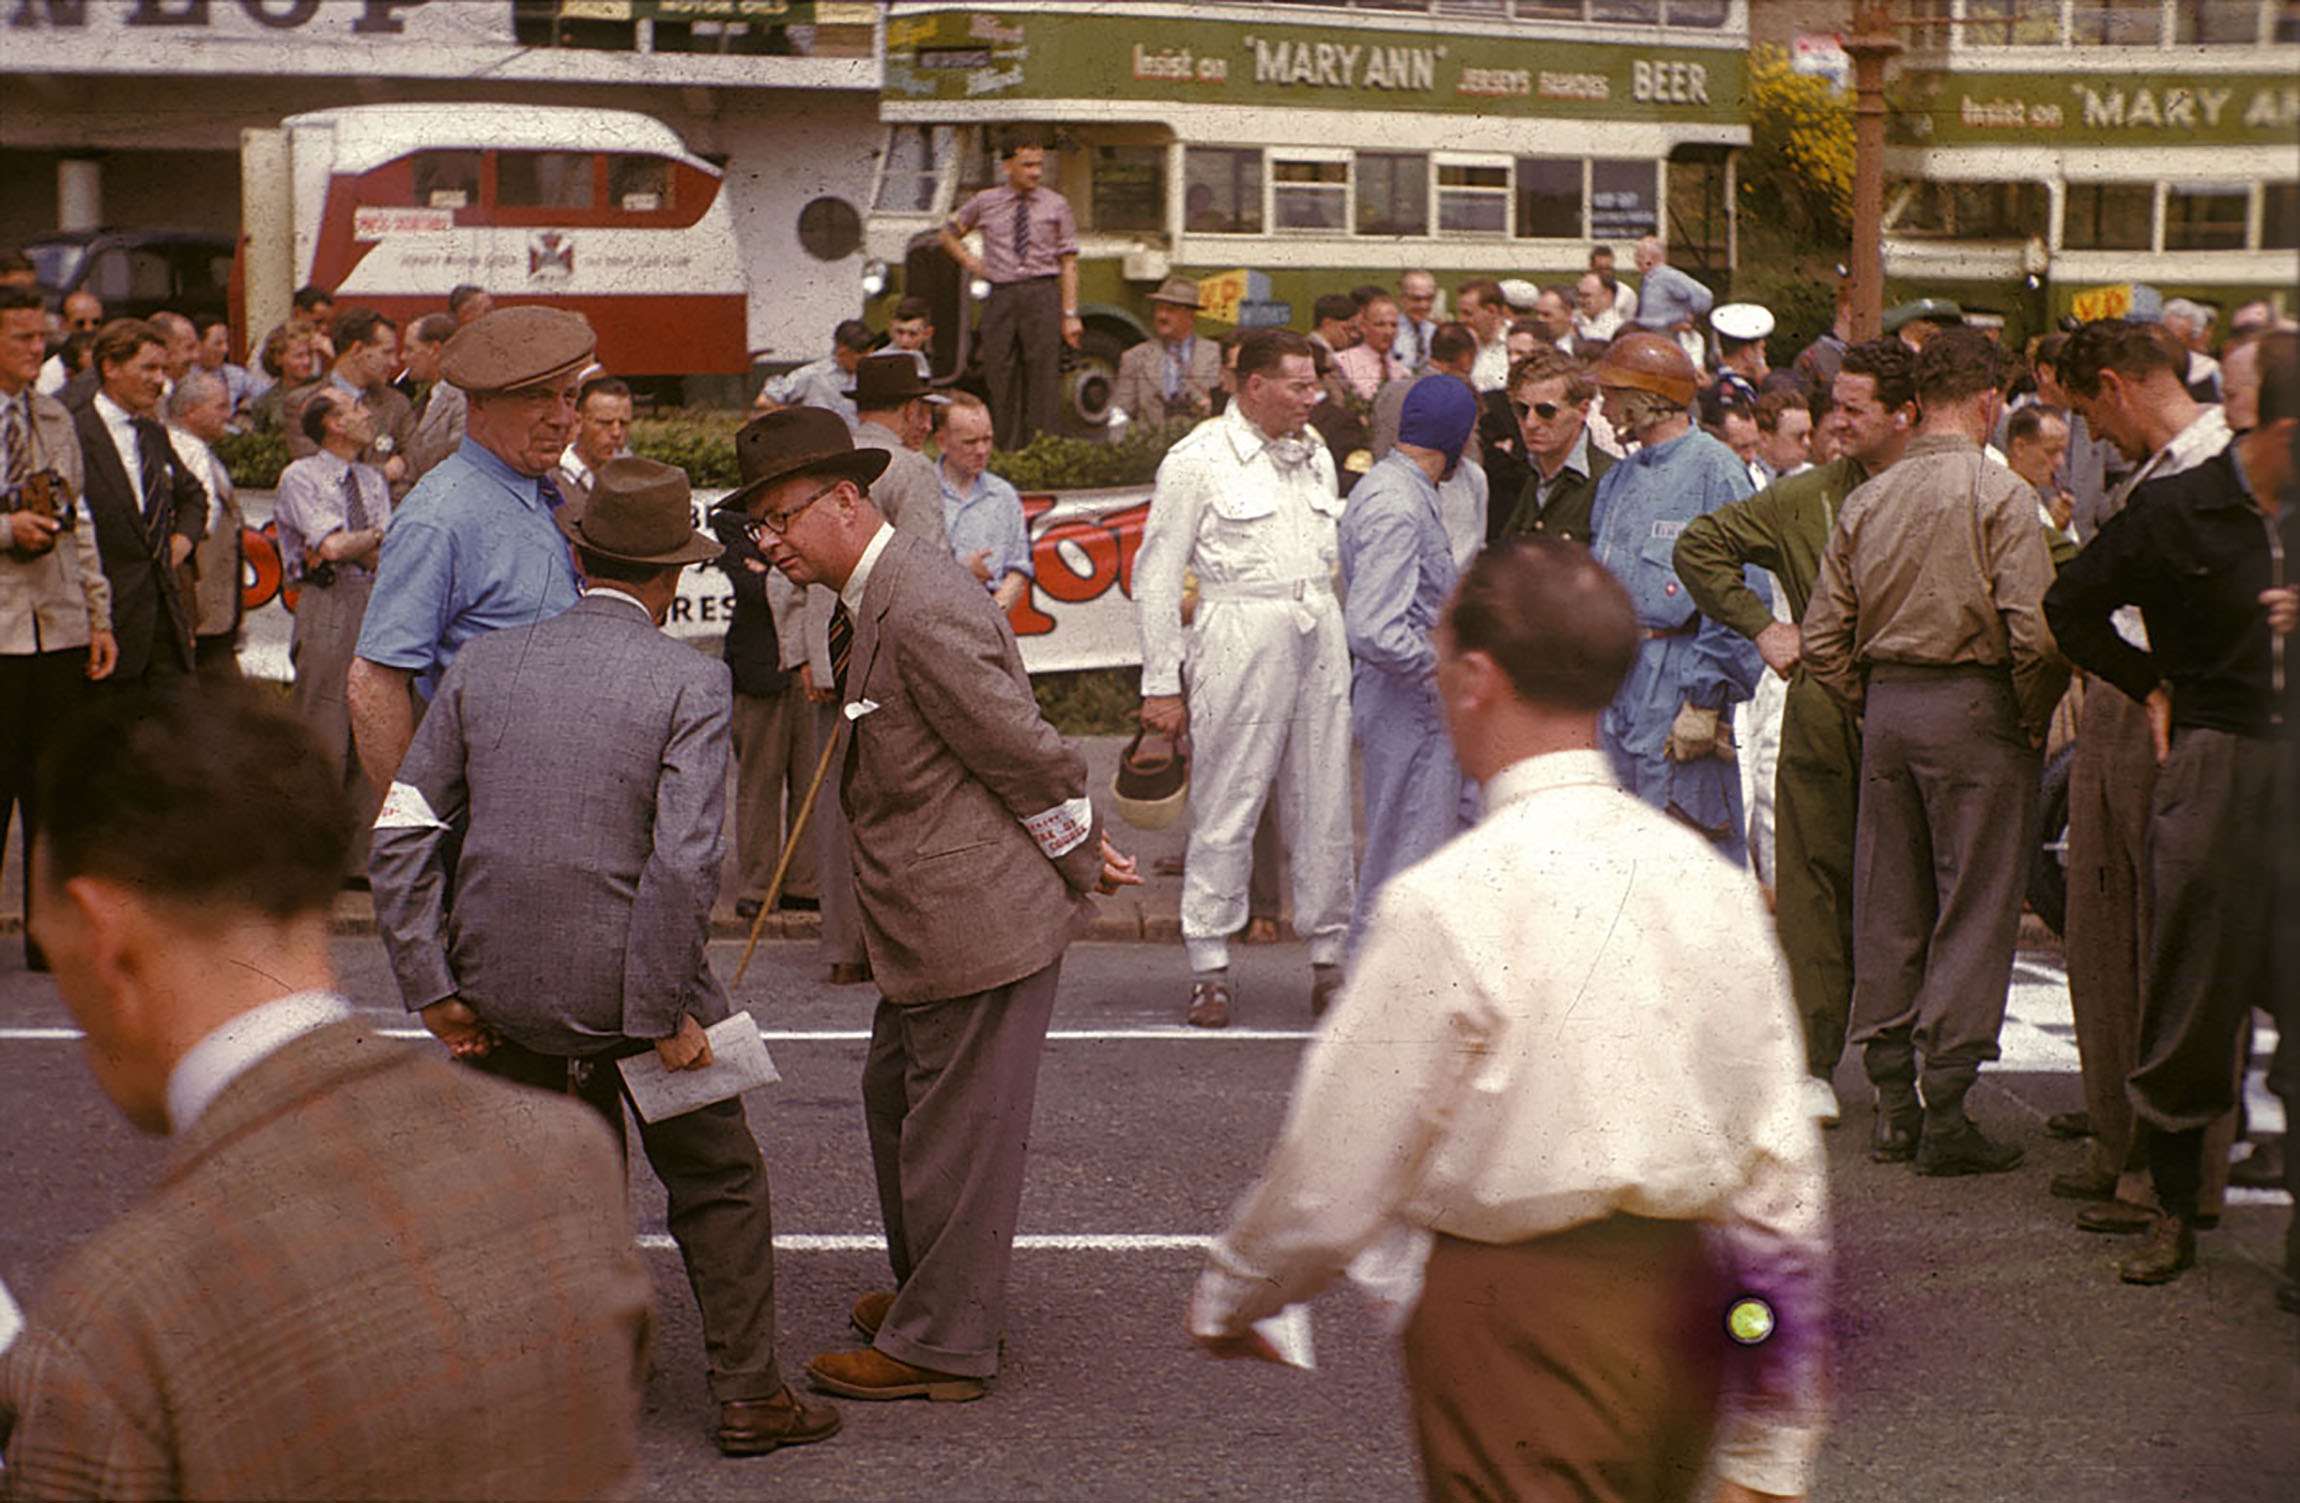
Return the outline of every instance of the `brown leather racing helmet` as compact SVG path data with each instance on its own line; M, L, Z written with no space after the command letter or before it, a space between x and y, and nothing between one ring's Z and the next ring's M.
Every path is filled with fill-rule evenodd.
M1593 372L1600 386L1647 391L1683 408L1691 403L1696 390L1696 373L1689 357L1673 338L1657 332L1639 331L1618 336L1607 347Z
M1121 757L1112 785L1112 800L1121 818L1136 829L1152 831L1168 828L1180 818L1186 806L1188 786L1188 744L1150 735L1139 730Z

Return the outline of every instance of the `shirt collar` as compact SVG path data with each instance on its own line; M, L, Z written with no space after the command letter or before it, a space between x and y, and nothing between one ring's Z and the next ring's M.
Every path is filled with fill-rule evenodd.
M559 462L559 468L581 481L588 482L593 473L579 455L574 445L570 443L563 452Z
M1545 488L1556 483L1569 472L1587 480L1590 472L1589 456L1590 436L1586 422L1579 433L1572 449L1555 476L1542 478L1540 483Z
M131 426L136 417L109 397L108 393L100 389L94 395L92 404L101 420L109 427L117 428Z
M1237 402L1233 400L1225 410L1222 420L1228 424L1228 435L1236 458L1242 464L1249 462L1276 441L1264 433L1247 416Z
M1695 424L1689 424L1685 431L1669 439L1650 444L1641 444L1628 458L1642 465L1656 463L1702 430Z
M947 467L947 459L937 459L935 469L945 495L962 502L972 501L980 496L987 490L990 473L987 469L976 474L972 481L962 488L952 477Z
M651 611L635 597L621 589L610 585L590 585L581 590L581 599L600 597L622 602L637 610L650 626L654 625Z
M339 370L331 370L329 377L329 384L359 400L363 400L368 394L366 390L355 385L343 377Z
M883 521L855 566L848 580L839 593L850 615L859 618L870 573L895 534L892 525Z
M1594 750L1571 750L1531 756L1509 765L1486 782L1484 794L1484 814L1489 817L1506 806L1539 793L1570 786L1596 786L1610 789L1619 786L1605 753Z
M542 507L539 478L521 474L492 451L467 434L457 453L479 471L502 486L524 505L538 509Z
M179 1135L189 1130L222 1092L246 1071L296 1039L352 1015L348 1004L333 992L314 990L289 994L242 1013L208 1034L179 1060L168 1079L166 1102L171 1131Z

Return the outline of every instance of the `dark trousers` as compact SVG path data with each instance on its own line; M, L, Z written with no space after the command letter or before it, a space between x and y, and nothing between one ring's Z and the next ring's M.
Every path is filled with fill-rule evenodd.
M1426 1267L1422 1294L1404 1333L1405 1367L1427 1498L1439 1503L1671 1503L1693 1497L1702 1480L1727 1365L1721 1319L1729 1293L1696 1224L1617 1216L1506 1246L1437 1236Z
M1061 381L1062 319L1059 278L1047 277L995 285L985 307L978 328L980 362L988 392L996 445L1004 451L1022 447L1036 434L1054 430L1058 419Z
M841 799L845 756L834 754L811 816L815 853L814 876L820 911L819 956L829 965L863 965L869 960L862 932L860 906L854 877L851 832ZM814 734L809 755L819 757L829 738L839 735L844 722L839 704L813 704Z
M197 638L195 642L195 674L202 679L219 682L235 681L243 677L237 662L236 632L226 632Z
M783 848L786 795L789 817L795 821L812 778L815 761L815 709L795 685L769 695L734 694L731 725L736 764L735 821L741 896L763 900ZM785 874L784 894L795 897L816 897L816 843L811 833L802 833ZM824 817L820 797L813 818Z
M371 574L340 567L334 583L323 586L307 580L298 597L290 649L293 674L292 699L299 717L311 728L343 786L358 823L346 872L363 876L367 868L368 829L381 803L382 792L370 788L356 755L348 703L348 673L375 580Z
M900 1006L880 1000L862 1076L863 1099L884 1226L898 1295L873 1343L881 1352L914 1366L976 1378L995 1374L1004 1319L1006 1287L1041 1055L1053 1012L1060 960L1007 986L948 1000Z
M739 1098L653 1123L638 1123L642 1150L668 1195L668 1229L679 1249L701 1316L710 1390L715 1402L768 1399L784 1387L775 1354L774 1255L768 1176ZM473 1063L485 1073L514 1083L576 1097L597 1111L622 1141L624 1088L614 1058L645 1052L652 1045L634 1041L609 1054L578 1059L538 1053L503 1039Z
M2235 1072L2254 1006L2270 1007L2277 840L2291 811L2280 806L2282 748L2273 741L2203 729L2180 729L2154 786L2148 830L2147 906L2150 918L2138 1057L2127 1086L2159 1201L2166 1213L2193 1221L2198 1212L2208 1128L2233 1110L2240 1086Z
M1866 1071L1892 1111L1911 1107L1921 1051L1925 1102L1931 1111L1954 1120L1982 1062L1996 1058L2015 948L2038 792L2039 758L2022 731L2008 671L2002 669L1877 665L1868 683L1854 873L1856 954L1851 1037L1865 1046Z
M1789 685L1784 711L1775 795L1777 929L1804 1034L1808 1073L1830 1079L1843 1052L1853 993L1854 869L1861 749L1859 722L1817 684L1800 674Z
M2146 832L2157 768L2143 707L2104 680L2089 679L2086 688L2071 762L2067 870L2066 954L2085 1106L2092 1131L2089 1152L2094 1173L2124 1175L2136 1169L2140 1157L2126 1085L2138 1047L2147 929L2144 889Z
M63 724L87 696L87 649L73 648L49 652L0 656L0 846L4 846L11 810L20 812L23 832L25 945L28 958L36 953L29 932L34 890L29 866L38 817L35 790L37 763L51 733Z

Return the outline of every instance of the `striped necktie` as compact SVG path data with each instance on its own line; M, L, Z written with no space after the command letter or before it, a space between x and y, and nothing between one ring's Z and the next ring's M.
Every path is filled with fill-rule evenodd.
M1028 257L1029 238L1029 202L1026 196L1016 195L1012 224L1012 240L1018 276L1026 274L1020 269Z
M831 660L835 692L841 702L845 701L848 672L854 644L854 627L851 615L842 600L835 603L827 634L828 651Z
M25 412L28 398L20 394L0 403L0 447L5 449L4 468L0 468L0 482L11 488L21 483L30 468L30 451L29 432Z

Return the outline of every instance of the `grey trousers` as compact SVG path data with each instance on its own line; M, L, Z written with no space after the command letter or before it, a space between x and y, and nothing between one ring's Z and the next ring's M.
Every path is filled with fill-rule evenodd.
M840 797L844 757L833 757L812 815L815 838L815 881L820 910L820 957L830 965L861 965L868 962L854 877L850 830ZM814 705L814 756L841 725L841 707L834 703Z
M2270 1008L2278 841L2291 811L2279 808L2282 748L2274 741L2204 729L2181 729L2155 782L2148 825L2147 908L2150 917L2138 1056L2127 1086L2159 1201L2167 1213L2191 1219L2197 1214L2208 1128L2233 1110L2237 1099L2236 1063L2254 1007Z
M874 1342L879 1351L917 1367L984 1378L997 1372L1007 1282L1041 1055L1054 1007L1060 960L1003 988L941 1001L899 1006L880 1000L862 1077L863 1099L890 1262L899 1293Z
M776 694L760 696L734 693L731 728L736 764L736 836L741 896L753 899L764 898L784 843L786 795L789 815L795 819L813 775L815 760L815 714L802 692L794 686ZM803 837L793 852L783 891L786 895L809 898L817 896L815 841ZM822 818L820 797L813 818Z
M2067 969L2086 1111L2091 1125L2090 1168L2098 1175L2132 1173L2140 1157L2126 1085L2138 1050L2147 926L2144 885L2148 815L2157 771L2144 708L2105 680L2088 679L2070 769L2066 928Z
M642 1150L668 1195L668 1229L678 1249L700 1313L711 1397L718 1403L771 1398L784 1387L776 1355L772 1214L767 1172L739 1098L639 1127ZM635 1040L608 1054L577 1060L532 1051L504 1039L472 1063L486 1074L522 1085L574 1096L599 1113L623 1143L623 1080L612 1060L653 1047Z
M1856 960L1850 1038L1864 1046L1868 1078L1889 1094L1914 1082L1920 1052L1928 1104L1953 1110L1985 1061L1994 1060L2009 987L2038 795L2039 757L2021 730L2009 674L2000 668L1876 666L1868 683L1854 868Z
M373 576L345 569L326 587L307 582L298 594L290 650L293 673L292 700L299 717L313 730L351 799L358 824L349 872L365 874L369 826L380 804L380 795L369 788L354 749L346 686L365 611L373 586Z
M996 446L1004 451L1022 447L1036 434L1053 430L1058 420L1061 382L1062 320L1059 278L1047 277L995 286L984 308L978 330L980 364L988 390Z

